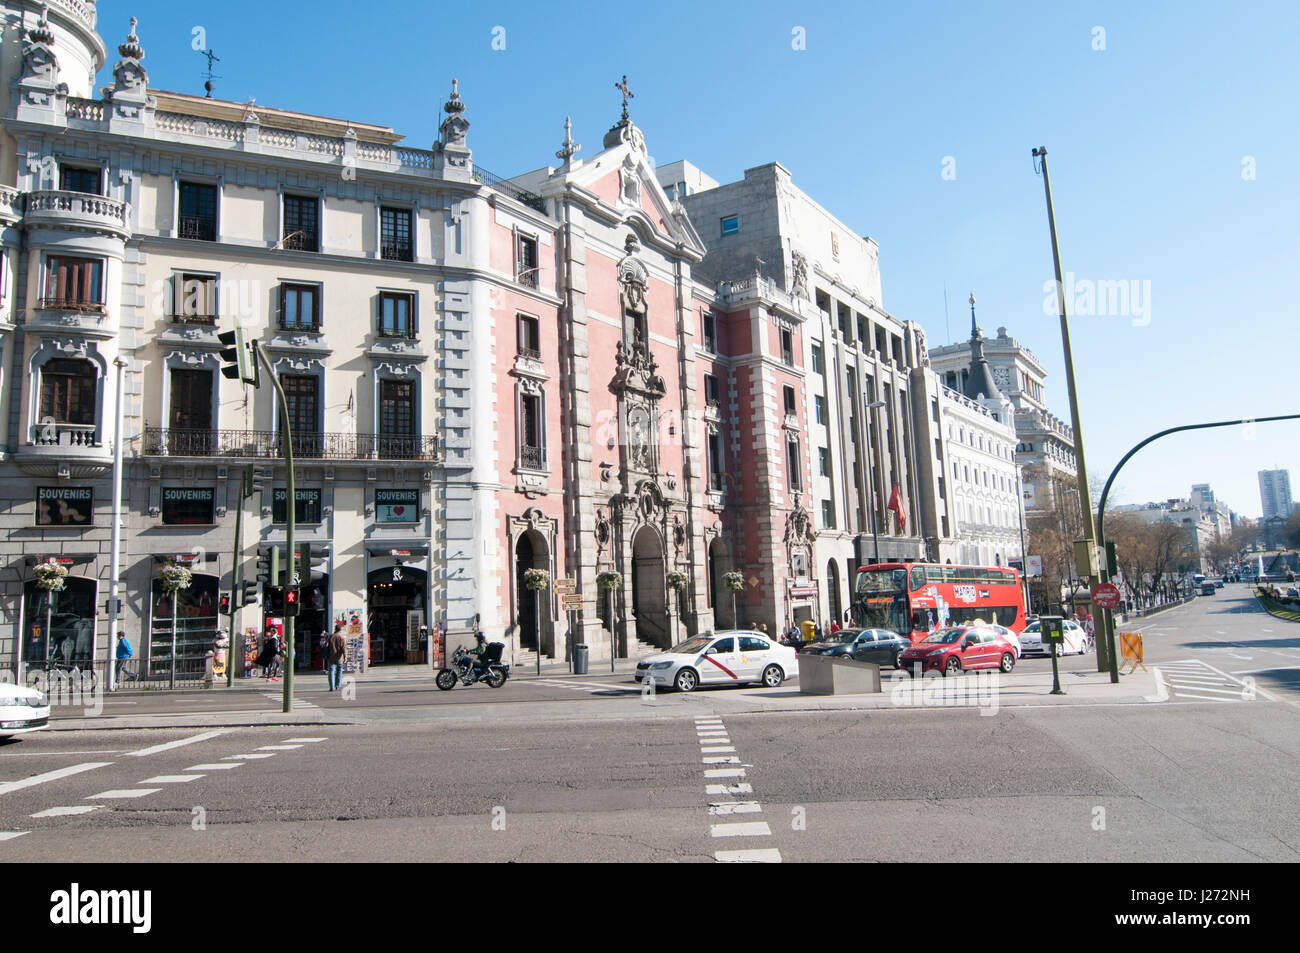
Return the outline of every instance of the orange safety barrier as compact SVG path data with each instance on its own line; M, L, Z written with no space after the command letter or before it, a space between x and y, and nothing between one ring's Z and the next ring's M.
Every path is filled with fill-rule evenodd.
M1121 657L1131 666L1130 671L1135 671L1139 667L1146 671L1143 661L1143 648L1142 637L1139 633L1131 632L1119 632Z

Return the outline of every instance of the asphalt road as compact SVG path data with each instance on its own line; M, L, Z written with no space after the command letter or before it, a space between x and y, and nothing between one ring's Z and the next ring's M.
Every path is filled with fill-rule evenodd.
M359 697L372 716L355 724L48 731L0 744L0 860L231 861L288 860L628 861L709 862L722 859L805 861L1294 861L1300 858L1300 818L1295 811L1294 783L1300 772L1300 713L1294 676L1300 669L1299 631L1258 611L1241 586L1152 618L1143 626L1147 665L1161 672L1159 701L1122 705L1068 697L1060 704L980 708L886 707L869 710L729 712L723 703L744 693L726 690L665 697L643 708L617 681L555 679L441 693L418 684L371 685L386 703ZM475 720L423 720L420 712L464 710L462 699L475 701ZM1094 657L1064 660L1067 671L1096 669ZM1051 662L1025 660L1017 671Z

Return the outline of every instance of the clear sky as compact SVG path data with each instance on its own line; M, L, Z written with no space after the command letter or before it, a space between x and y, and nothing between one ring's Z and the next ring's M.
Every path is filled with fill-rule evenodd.
M1052 266L1042 178L1032 169L1031 147L1047 146L1064 271L1072 274L1071 331L1089 473L1098 486L1128 447L1157 430L1183 423L1300 412L1300 126L1298 119L1300 4L1289 2L776 3L520 4L226 2L207 5L101 0L99 28L113 55L135 14L152 86L202 94L204 59L193 47L202 38L219 55L217 97L391 125L415 148L431 146L452 76L459 77L476 163L506 177L555 162L566 114L589 156L621 108L614 82L626 72L634 95L629 109L660 164L686 157L724 183L765 162L781 161L798 185L855 231L880 243L885 308L923 324L933 345L968 336L971 290L986 334L1004 325L1048 367L1048 404L1069 420L1060 332L1051 288ZM1171 437L1135 458L1118 480L1117 503L1187 496L1193 483L1210 482L1220 500L1249 516L1261 513L1256 470L1279 466L1300 480L1300 421ZM1089 297L1091 282L1123 282L1128 307L1112 292Z

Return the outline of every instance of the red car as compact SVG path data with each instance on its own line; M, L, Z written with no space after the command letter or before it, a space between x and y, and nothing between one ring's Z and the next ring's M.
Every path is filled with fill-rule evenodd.
M900 668L914 676L930 672L939 672L944 675L955 674L965 670L998 669L1005 673L1012 672L1016 659L1015 647L994 629L981 626L959 626L938 629L928 637L906 649L902 654Z

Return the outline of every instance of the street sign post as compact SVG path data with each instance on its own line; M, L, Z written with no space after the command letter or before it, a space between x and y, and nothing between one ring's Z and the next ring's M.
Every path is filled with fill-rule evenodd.
M1102 582L1093 588L1091 594L1093 605L1100 608L1112 610L1120 606L1122 599L1121 591L1114 584Z

